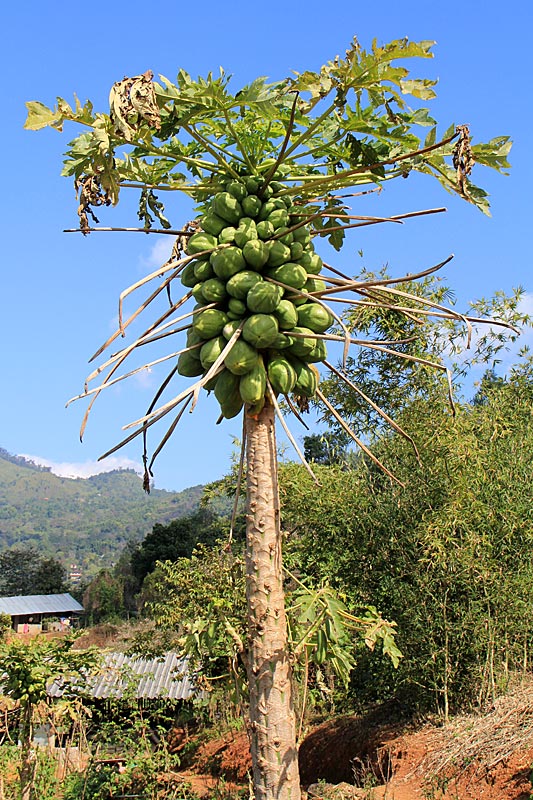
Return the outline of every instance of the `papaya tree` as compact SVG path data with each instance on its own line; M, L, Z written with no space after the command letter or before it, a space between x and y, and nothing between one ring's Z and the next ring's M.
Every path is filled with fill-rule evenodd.
M394 289L399 279L355 278L323 261L314 244L323 237L338 252L352 229L436 213L445 209L430 209L387 217L354 214L350 205L369 192L381 190L389 181L418 172L433 176L447 189L487 212L487 194L471 182L470 173L475 162L503 171L511 142L503 136L484 144L472 144L467 126L452 126L439 136L436 123L420 102L434 97L434 81L409 77L406 59L431 57L432 42L413 43L405 39L365 51L355 39L343 58L337 57L316 72L306 71L272 84L260 77L232 94L225 72L195 80L181 69L175 82L148 72L113 84L108 113L95 112L91 103L70 105L60 98L53 109L31 101L26 127L34 130L48 126L61 130L67 120L85 128L69 145L62 175L73 177L78 197L79 229L84 235L98 229L97 208L117 204L123 189L138 191L141 230L174 236L173 256L163 265L125 290L119 300L118 329L93 356L98 359L156 299L166 298L166 306L130 344L104 359L88 378L82 397L90 399L81 430L100 392L137 371L167 362L170 367L145 414L127 425L128 434L102 458L139 437L143 442L145 485L148 490L154 461L174 432L186 409L195 409L201 391L212 392L220 407L220 420L243 415L242 475L246 475L246 571L249 648L248 667L250 726L255 794L258 800L299 797L298 764L283 586L275 426L278 419L309 470L284 417L288 414L300 421L312 402L324 407L371 459L375 459L363 441L342 420L319 386L323 370L343 370L351 346L394 352L403 359L417 358L384 340L353 336L343 321L345 305L392 306L413 320L434 314L471 327L477 322L434 303L409 298ZM160 198L175 189L196 201L196 217L174 229ZM124 362L148 345L176 340L180 342L153 360L121 373ZM132 313L124 314L124 300L145 287L149 294ZM167 424L152 447L149 437L163 419ZM327 345L337 349L338 368L328 360ZM444 365L420 357L421 363L445 371ZM421 276L439 270L449 259L420 272ZM175 284L183 286L183 296L174 297Z

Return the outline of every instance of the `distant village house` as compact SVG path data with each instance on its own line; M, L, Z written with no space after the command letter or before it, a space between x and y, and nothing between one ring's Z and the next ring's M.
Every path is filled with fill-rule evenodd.
M67 630L83 611L83 606L79 603L68 593L62 594L0 597L0 613L6 614L11 617L13 629L19 633L35 634L41 632L45 626L57 630Z

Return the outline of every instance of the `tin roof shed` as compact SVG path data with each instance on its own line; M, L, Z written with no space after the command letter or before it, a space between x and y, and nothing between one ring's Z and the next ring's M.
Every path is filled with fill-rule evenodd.
M145 659L127 655L120 652L111 652L103 655L102 664L96 676L89 676L83 694L96 698L119 698L129 693L138 699L151 699L158 698L176 700L187 700L199 693L188 668L187 658L181 658L174 652L168 652L160 657ZM58 682L54 682L47 690L50 697L61 697L65 688Z
M0 597L0 613L4 613L14 617L30 615L46 614L57 615L75 612L81 612L84 610L82 605L78 602L68 593L61 594Z

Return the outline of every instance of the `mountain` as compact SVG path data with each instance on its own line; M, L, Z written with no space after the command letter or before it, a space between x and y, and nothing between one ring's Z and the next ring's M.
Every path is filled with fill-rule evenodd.
M203 486L195 486L180 492L172 492L154 489L148 496L143 490L141 478L132 470L117 470L82 479L62 478L22 457L11 455L0 447L0 550L16 547L36 547L44 555L59 559L68 567L76 563L86 575L112 564L128 542L142 540L152 529L155 523L165 524L178 517L189 514L198 508Z

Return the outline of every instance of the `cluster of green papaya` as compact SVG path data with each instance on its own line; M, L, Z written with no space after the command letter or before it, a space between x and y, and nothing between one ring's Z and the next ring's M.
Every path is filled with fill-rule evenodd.
M246 403L252 413L258 413L264 404L267 378L276 393L313 397L317 388L318 372L312 365L326 358L325 341L312 335L324 333L334 321L330 312L308 295L325 290L325 284L318 276L322 267L322 259L315 253L308 226L302 224L305 212L302 206L294 206L283 190L287 187L278 181L272 181L259 196L262 178L249 176L227 182L223 190L214 195L205 212L199 219L201 230L188 238L187 254L199 256L186 266L181 275L182 284L191 289L197 304L193 323L187 334L187 346L194 348L179 355L178 372L191 378L205 374L220 355L231 337L242 326L239 337L224 360L224 370L205 386L209 390L213 389L224 416L230 418L237 415Z

